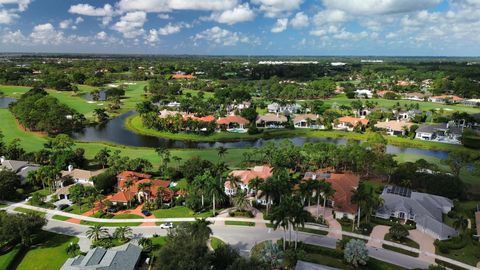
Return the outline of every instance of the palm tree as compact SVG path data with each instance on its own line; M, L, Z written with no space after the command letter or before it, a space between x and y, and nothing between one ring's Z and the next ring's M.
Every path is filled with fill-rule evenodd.
M160 148L156 148L155 151L160 158L161 160L161 165L159 169L163 172L164 168L165 170L167 166L170 161L170 151L165 147L158 147Z
M71 256L69 257L74 257L78 255L80 251L80 246L76 243L71 242L67 247L66 250L67 254Z
M141 247L145 250L143 251L150 251L152 248L153 244L151 239L149 238L140 238L138 242Z
M255 191L255 199L257 199L257 195L258 195L259 188L264 180L258 177L256 177L250 181L248 185L248 189L249 187L250 191L253 190Z
M290 223L290 217L291 207L290 203L291 201L291 197L288 197L288 199L282 200L282 202L278 205L273 208L271 213L268 217L270 221L273 226L274 230L277 230L280 226L284 230L284 234L283 247L284 251L286 249L287 231L289 227Z
M222 146L221 146L217 148L218 155L223 161L224 156L227 154L228 150L228 149Z
M108 117L109 117L105 109L101 108L96 108L93 113L96 117L98 122L100 123L104 123L108 121Z
M315 190L315 180L309 179L305 181L304 181L299 184L300 196L301 194L303 205L307 200L308 197L308 206L312 205L311 204L311 199L313 195L313 191Z
M212 208L213 216L217 215L216 214L215 209L216 211L216 206L217 202L224 202L225 200L225 194L223 188L224 188L224 184L221 178L222 177L211 177L211 176L207 178L207 182L205 183L205 187L207 191L207 195L212 196Z
M190 232L193 238L197 240L208 240L210 236L213 233L209 225L213 224L211 222L206 220L207 219L196 219L193 223L189 223Z
M456 215L454 222L453 221L453 226L454 228L463 232L468 226L468 219L463 215L458 215L457 217Z
M248 199L247 199L245 191L241 190L240 191L236 193L236 194L233 198L233 203L237 209L241 211L245 210L250 206L249 203Z
M323 216L325 219L326 209L326 204L327 200L331 199L334 195L336 192L332 187L331 183L325 182L322 193L324 199L323 206Z
M96 224L96 225L89 227L89 228L86 232L87 237L91 240L95 242L106 236L108 236L108 230L99 224Z
M120 226L122 227L117 227L114 232L113 237L114 235L114 238L118 239L124 242L132 235L132 230L130 227L124 226Z
M293 206L291 210L291 224L292 224L295 231L295 249L297 248L298 236L298 228L300 227L304 228L305 224L309 219L311 216L310 212L306 211L303 206L303 205L299 203L296 203L291 206Z

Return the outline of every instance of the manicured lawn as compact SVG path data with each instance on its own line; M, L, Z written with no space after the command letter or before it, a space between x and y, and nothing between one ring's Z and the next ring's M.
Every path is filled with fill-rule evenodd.
M100 222L96 222L81 220L80 224L85 225L92 226L96 225L100 225L104 227L124 227L122 226L133 227L138 226L142 224L142 222L128 222L112 223Z
M384 244L381 246L385 249L393 251L399 253L409 256L414 257L419 257L419 253L413 252L399 248L391 246Z
M477 240L473 240L467 236L468 238L466 245L462 248L458 249L449 249L449 253L441 253L439 249L436 245L436 254L453 259L454 260L460 261L470 265L476 265L480 260L480 242Z
M254 222L236 221L225 221L225 225L243 226L248 226L252 227L256 225L255 224Z
M177 189L182 190L186 190L188 188L188 184L186 179L181 179L183 180L178 181L176 187Z
M7 267L11 266L10 265L15 259L17 255L21 250L20 246L17 245L17 246L8 252L2 255L0 255L0 269L8 269Z
M153 237L151 238L152 242L152 244L155 250L157 250L159 249L166 244L167 240L167 237L165 236L156 236L158 237Z
M26 214L30 213L37 214L41 216L45 216L46 214L46 213L30 209L20 207L16 207L14 210L18 212L24 213Z
M120 214L115 216L111 219L143 219L143 217L138 215L132 214Z
M52 218L56 220L65 221L70 219L70 217L68 217L60 215L54 215Z
M303 232L315 234L322 235L327 235L328 233L327 231L319 230L308 228L299 228L298 231Z
M78 243L78 238L76 237L61 235L43 231L35 238L34 243L38 243L31 247L27 252L16 269L19 270L53 270L60 269L61 267L69 257L66 251L66 247L71 243Z
M388 232L383 239L389 241L404 245L414 248L419 249L419 247L420 247L418 243L408 238L403 239L405 240L399 241L397 240L392 238L392 237Z
M177 206L167 209L159 209L152 212L156 218L180 218L197 217L202 218L206 217L210 217L212 213L211 211L200 213L196 213L190 209L184 206Z
M222 246L226 244L221 240L220 239L215 237L211 237L210 239L210 243L212 248L215 249L220 248L218 247Z
M66 212L68 212L74 214L80 215L90 210L87 205L78 206L77 204L73 204L64 210Z

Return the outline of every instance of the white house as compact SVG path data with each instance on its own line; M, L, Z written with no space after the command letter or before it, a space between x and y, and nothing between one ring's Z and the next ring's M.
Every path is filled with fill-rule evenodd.
M296 104L291 104L281 105L277 103L272 103L267 106L267 109L269 113L279 113L290 114L294 114L301 110L301 105L294 103Z
M102 173L104 170L91 171L80 169L74 169L72 165L68 165L68 170L64 171L61 171L61 173L62 177L66 177L71 176L75 183L85 184L89 184L93 185L93 183L92 178Z
M265 180L272 175L272 167L265 165L261 166L256 166L252 168L244 170L234 170L229 174L230 180L225 181L224 187L225 193L229 196L233 196L237 193L238 189L240 189L250 194L257 191L250 189L249 184L253 179L257 178ZM236 179L235 183L231 182Z
M373 92L371 90L365 89L358 89L354 91L356 96L356 97L361 98L366 98L364 97L371 98L373 97Z
M318 115L314 114L297 114L293 119L293 123L296 129L297 128L304 128L319 129L323 129L326 127L320 123L319 122L320 118Z

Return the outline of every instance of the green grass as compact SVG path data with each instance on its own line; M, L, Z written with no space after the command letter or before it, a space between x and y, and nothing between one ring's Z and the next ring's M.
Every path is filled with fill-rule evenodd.
M31 213L36 214L43 217L47 214L46 213L30 209L19 207L17 207L13 210L15 211L27 214Z
M143 217L138 215L132 214L118 214L120 215L116 215L111 219L143 219Z
M255 226L255 223L253 222L237 221L225 221L225 225L243 226L247 226L251 227Z
M378 107L383 107L390 108L399 103L403 106L406 104L419 104L419 109L425 111L429 111L433 109L443 109L447 112L451 112L455 111L471 113L479 113L480 109L474 107L456 104L457 105L448 105L439 103L427 102L421 102L405 100L397 100L375 99L368 99L368 101L378 103ZM339 105L345 105L349 106L354 99L348 99L345 94L341 94L336 96L335 97L325 101L326 104L331 104L335 103Z
M159 209L152 212L156 218L183 218L196 217L201 218L210 217L212 213L211 211L204 212L200 213L196 213L190 209L184 206L177 206L167 209Z
M61 267L69 257L65 250L70 243L78 243L78 238L76 237L61 235L43 231L33 240L36 244L28 250L16 269L19 270L53 270L60 269Z
M65 221L70 219L70 217L59 215L54 215L52 218L56 220Z
M150 238L152 241L153 248L154 250L158 250L159 249L165 245L167 241L167 237L165 236L159 236Z
M18 245L12 249L8 252L2 255L0 255L0 269L9 269L8 267L12 264L21 250L20 246Z
M177 182L176 188L180 190L186 190L188 187L188 183L186 179L180 179L182 180L178 181Z
M100 222L96 222L81 220L80 224L83 225L93 226L96 225L100 225L104 227L122 227L126 226L129 227L133 227L141 225L144 222L126 222L114 223Z
M408 238L406 238L401 241L399 241L393 238L390 234L391 233L387 233L384 238L384 240L390 241L393 242L407 246L413 248L419 249L420 247L420 245L416 242Z
M80 215L89 211L90 210L87 205L84 205L80 206L76 204L74 204L63 210L66 212L74 214Z
M298 231L309 233L321 235L326 235L329 233L326 231L320 230L308 228L299 228Z
M211 246L214 250L220 247L220 246L224 246L226 244L223 241L218 238L214 237L211 237L210 240L210 244Z
M399 253L409 256L414 257L419 257L419 253L413 252L400 248L384 244L383 243L382 248Z
M436 254L453 259L454 260L460 261L467 264L475 266L480 260L480 242L476 239L474 240L467 236L468 238L466 246L462 248L458 249L449 249L449 253L441 253L439 249L436 245Z

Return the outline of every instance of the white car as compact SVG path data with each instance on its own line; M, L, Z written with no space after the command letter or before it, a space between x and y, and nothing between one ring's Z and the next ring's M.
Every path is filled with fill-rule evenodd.
M173 224L174 223L168 222L166 223L164 223L160 225L160 228L163 229L170 229L174 227Z

